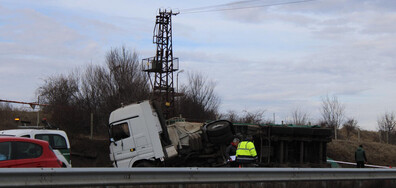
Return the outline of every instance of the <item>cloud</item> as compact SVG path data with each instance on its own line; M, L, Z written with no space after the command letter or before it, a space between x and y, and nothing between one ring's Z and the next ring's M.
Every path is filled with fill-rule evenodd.
M55 19L39 12L33 9L9 9L1 6L0 15L3 19L0 32L0 36L6 40L0 41L0 59L1 67L0 72L2 72L1 79L7 82L1 86L1 90L7 90L9 94L4 93L2 97L9 99L20 100L31 100L32 95L26 99L26 93L30 93L34 94L35 89L40 85L41 79L54 73L72 69L73 66L81 65L81 62L88 61L87 55L90 54L98 48L95 42L88 40L74 30L60 23Z
M299 107L309 112L313 117L318 118L321 96L328 94L336 94L347 106L348 116L356 116L365 128L374 129L377 114L386 108L392 108L396 103L393 98L396 75L395 53L396 45L394 22L396 18L395 8L396 2L383 0L375 1L319 0L305 3L259 8L197 14L181 14L173 17L173 55L180 58L180 69L202 72L217 83L216 90L223 100L221 108L223 112L229 110L267 110L266 115L271 117L274 112L277 120L287 119L291 108ZM5 0L0 7L0 76L3 94L8 99L23 100L38 87L47 76L67 72L91 62L102 65L106 51L113 47L124 45L135 48L143 58L155 55L155 46L152 42L152 34L158 7L189 8L222 3L209 1L191 2L170 1L162 2L114 1L39 1ZM185 73L179 75L180 83L188 84ZM35 99L32 93L27 99ZM269 3L279 1L265 1Z

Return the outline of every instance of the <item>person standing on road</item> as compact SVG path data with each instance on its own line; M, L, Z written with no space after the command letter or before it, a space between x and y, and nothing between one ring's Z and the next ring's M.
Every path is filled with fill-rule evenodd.
M365 152L362 145L360 145L357 149L355 153L355 160L357 164L357 168L364 168L364 164L367 163L367 160Z
M236 162L243 166L252 166L252 164L256 162L257 158L257 154L255 148L253 141L252 143L253 138L251 135L247 135L244 141L240 142L238 145L238 147L236 153Z
M235 157L238 145L240 141L238 138L234 138L230 145L226 148L226 151L225 156L226 154L226 159L231 163L229 164L233 167L236 167L237 165L235 161Z

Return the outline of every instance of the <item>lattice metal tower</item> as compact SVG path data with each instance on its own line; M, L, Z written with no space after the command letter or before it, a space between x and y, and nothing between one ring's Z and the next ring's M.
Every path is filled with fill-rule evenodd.
M174 85L173 73L178 70L179 66L179 62L178 58L173 58L172 41L172 26L171 19L173 15L177 15L179 13L173 13L172 10L161 10L160 8L159 13L156 17L156 22L153 33L153 43L157 45L156 52L156 56L148 58L142 59L143 71L147 72L149 77L152 88L152 92L151 99L160 102L165 118L169 118L173 116L175 112L174 105L175 96Z

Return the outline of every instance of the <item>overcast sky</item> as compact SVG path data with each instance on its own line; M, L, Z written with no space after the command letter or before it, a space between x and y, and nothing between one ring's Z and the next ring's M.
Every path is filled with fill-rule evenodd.
M243 5L242 1L210 0L186 1L78 0L0 0L0 99L30 102L36 100L36 90L48 76L63 74L86 67L90 63L104 65L105 53L111 49L123 45L132 50L136 50L142 58L154 56L156 47L152 42L152 34L156 16L159 8L170 8L175 11L180 9L181 14L173 17L173 44L174 56L180 58L180 66L185 72L179 74L179 84L186 84L187 72L199 72L217 83L216 92L222 99L220 111L225 112L233 110L241 114L245 111L254 112L265 109L265 117L272 119L274 114L277 123L289 119L293 110L298 108L309 114L314 123L319 118L322 98L327 95L337 96L340 102L346 105L346 116L357 119L361 128L369 130L376 130L378 117L386 112L396 111L396 17L396 0L320 0L274 6L262 6L296 1L297 0L250 0L248 6L261 6L257 8L187 14L186 9L232 3L237 6Z

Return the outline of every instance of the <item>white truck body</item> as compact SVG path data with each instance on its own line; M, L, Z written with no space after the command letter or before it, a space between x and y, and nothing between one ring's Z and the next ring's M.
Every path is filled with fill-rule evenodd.
M128 137L121 139L115 135L116 137L110 146L110 159L117 162L113 166L122 167L131 167L136 161L144 159L147 160L151 160L158 159L163 160L166 154L163 150L162 147L159 135L162 131L161 125L159 121L157 113L150 107L149 100L136 105L129 105L118 109L111 113L109 121L114 134L122 134L124 133L115 133L116 129L123 129L128 136ZM127 128L124 126L127 125Z
M139 103L133 104L119 108L111 113L109 118L110 148L110 158L115 167L124 167L126 168L138 166L185 166L180 160L188 160L192 161L191 156L195 156L197 160L220 157L217 162L221 163L225 160L221 152L225 150L225 144L221 144L223 149L213 149L209 151L203 151L203 148L213 147L214 143L204 147L205 142L203 136L203 123L177 122L167 126L161 120L160 116L155 107L150 101L144 101ZM217 142L225 143L229 144L233 137L231 132L223 131L225 135L221 132L217 131L216 135L220 135ZM167 162L171 159L176 159L172 162ZM224 125L217 125L216 127L221 127ZM201 165L206 163L204 160Z

